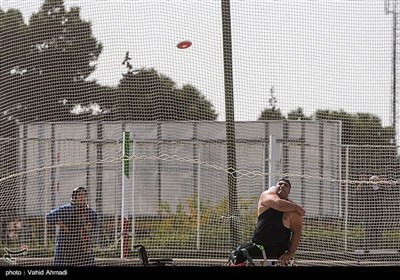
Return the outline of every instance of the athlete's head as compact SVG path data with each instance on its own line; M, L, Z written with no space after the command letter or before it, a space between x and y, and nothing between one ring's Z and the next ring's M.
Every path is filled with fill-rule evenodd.
M286 178L283 177L283 178L278 179L276 186L276 193L279 197L283 199L287 199L291 189L291 185L290 181Z

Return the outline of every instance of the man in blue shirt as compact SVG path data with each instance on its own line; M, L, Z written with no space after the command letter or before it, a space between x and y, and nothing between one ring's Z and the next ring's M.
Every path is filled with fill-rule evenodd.
M74 189L69 203L58 207L46 214L46 221L48 225L58 225L59 227L54 254L53 266L93 266L95 263L95 259L93 249L93 242L99 222L96 212L87 205L87 189L81 186Z

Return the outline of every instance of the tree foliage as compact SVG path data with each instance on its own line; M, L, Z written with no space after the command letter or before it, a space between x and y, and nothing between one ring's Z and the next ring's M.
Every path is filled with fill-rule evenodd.
M268 100L269 108L267 108L261 112L261 114L258 119L259 120L281 120L285 119L280 110L277 106L277 99L275 95L274 94L274 87L271 87L270 90L270 97Z
M6 86L6 90L1 92L1 98L6 100L13 96L12 104L2 103L1 110L9 112L8 118L24 122L37 121L50 121L65 120L70 114L72 104L82 102L87 92L87 84L85 80L95 69L95 62L98 58L102 50L102 46L92 35L91 24L80 19L79 8L73 8L69 11L65 10L63 0L46 0L37 14L32 15L27 26L25 25L19 12L12 10L1 13L1 37L7 44L1 44L0 51L6 63L2 63L1 74L2 81ZM65 106L68 101L71 106Z
M389 178L397 178L399 172L400 162L397 150L395 136L395 131L392 126L384 127L381 122L380 118L372 114L366 113L359 113L351 114L341 110L337 111L331 110L317 110L312 116L306 116L301 107L289 112L287 118L281 114L281 112L277 105L278 100L275 95L274 88L270 88L269 107L263 110L258 120L296 120L300 121L309 120L328 120L341 121L341 141L343 154L343 158L342 162L348 162L350 179L357 179L362 174L384 174ZM343 165L342 173L348 172ZM348 152L349 159L346 158L346 152Z
M399 158L397 154L397 148L395 144L395 132L393 127L383 127L380 119L376 116L366 113L361 113L351 114L347 113L342 110L338 111L318 110L315 114L314 120L340 120L342 123L342 145L347 145L349 154L349 164L350 168L349 172L351 177L356 178L362 174L385 174L392 179L398 175ZM343 159L345 160L345 154L343 154ZM345 153L345 148L342 153Z
M124 76L117 89L117 99L119 112L117 118L121 120L148 121L176 121L199 120L216 120L217 116L212 104L194 87L190 85L184 85L181 89L176 87L174 82L169 78L160 74L154 69L142 69L138 71L129 71Z
M304 111L303 113L303 108L300 108L300 107L295 110L288 113L288 120L310 120L313 118L305 116Z
M21 14L18 10L0 11L1 33L2 43L0 47L2 57L1 74L2 89L0 110L7 113L5 117L23 122L38 121L99 120L141 120L145 121L200 120L215 120L217 116L211 103L193 86L187 85L180 89L176 87L174 82L165 76L159 75L155 69L135 71L129 61L128 52L124 62L128 69L128 73L122 76L119 87L108 87L99 85L96 81L88 81L88 77L96 70L96 62L102 51L103 47L92 34L91 23L81 19L79 7L74 7L67 11L62 0L46 0L38 12L31 16L27 25L24 22Z

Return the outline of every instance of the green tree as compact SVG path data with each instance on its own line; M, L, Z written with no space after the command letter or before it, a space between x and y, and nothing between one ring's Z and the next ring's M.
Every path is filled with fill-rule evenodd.
M299 107L299 108L288 113L288 120L310 120L313 118L305 116L302 108Z
M12 130L11 128L7 131L6 127L15 122L15 115L23 109L22 96L24 95L25 89L24 83L27 71L26 60L29 54L27 27L23 20L22 14L16 10L10 10L6 12L0 10L0 69L0 81L1 85L0 98L0 108L1 128L2 136L8 135Z
M83 102L86 98L87 90L85 80L95 69L95 63L102 50L102 46L92 35L91 24L82 20L80 16L80 10L76 7L66 12L63 0L46 0L39 11L30 18L28 27L29 43L32 47L29 59L28 71L32 73L31 85L35 83L35 87L30 91L33 96L30 110L36 113L36 119L45 120L64 119L70 112L70 107L65 105L65 101L75 104Z
M6 12L0 9L0 140L0 178L5 177L15 172L17 167L17 151L18 143L11 139L16 139L16 135L18 131L18 127L16 115L24 111L24 105L21 98L25 93L24 79L26 72L25 59L29 53L27 41L27 27L23 20L22 14L18 11L13 9ZM3 197L14 190L16 185L13 179L1 182L0 191ZM8 205L4 207L8 211L12 206ZM0 210L2 206L3 200L0 200Z
M270 90L270 97L268 100L269 108L266 109L262 111L261 115L259 116L258 120L282 120L286 118L281 114L281 112L279 108L277 108L277 99L274 94L274 87L271 87Z
M394 176L399 164L399 159L397 155L397 149L394 145L394 141L395 133L392 127L383 127L380 119L376 116L366 113L362 113L350 114L343 111L318 110L315 114L315 120L338 120L342 121L342 144L349 146L349 158L350 174L351 178L357 178L359 174L387 174ZM343 149L343 162L345 162L345 149Z
M1 140L0 157L0 173L1 179L18 171L17 160L18 142L19 124L23 122L42 121L54 121L70 119L78 116L71 113L73 106L87 99L87 88L96 88L98 92L105 89L84 80L95 70L95 62L101 53L102 47L92 35L90 23L81 20L79 14L79 8L73 8L66 12L63 0L46 0L39 11L29 19L29 24L25 24L21 13L13 8L7 11L0 10L0 79L0 117L0 136ZM12 197L17 184L11 179L2 182L3 199L0 203L7 201L17 201L6 197ZM8 204L6 209L10 210L13 206Z
M181 88L177 88L175 84L171 79L164 75L160 75L155 69L148 69L132 70L131 64L125 61L128 70L120 81L117 90L117 114L116 119L121 120L146 121L176 121L199 120L216 120L217 115L211 102L206 99L196 88L190 85L185 85Z
M52 121L69 119L78 115L70 113L75 104L88 103L88 88L96 92L110 91L90 82L86 82L86 78L95 70L95 63L102 50L102 45L92 36L91 23L81 20L79 8L72 8L69 12L65 9L63 0L45 0L38 13L32 15L27 26L25 25L20 12L13 10L6 12L1 11L1 36L2 42L1 47L2 63L0 72L2 87L8 89L1 92L1 99L8 100L14 104L2 102L1 109L9 113L8 119L12 119L25 122L30 121Z

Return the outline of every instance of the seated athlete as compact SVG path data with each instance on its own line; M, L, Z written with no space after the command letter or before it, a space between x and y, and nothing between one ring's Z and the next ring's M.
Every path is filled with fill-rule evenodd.
M278 259L280 264L284 266L288 265L293 257L299 245L302 229L302 218L305 214L305 210L300 206L294 202L290 201L288 197L291 189L291 183L287 178L282 178L278 180L276 185L263 192L260 197L258 204L258 213L257 224L252 236L252 242L238 247L246 249L251 258ZM243 263L247 257L240 253L236 257L235 264Z

